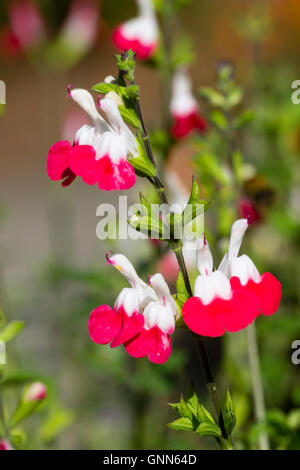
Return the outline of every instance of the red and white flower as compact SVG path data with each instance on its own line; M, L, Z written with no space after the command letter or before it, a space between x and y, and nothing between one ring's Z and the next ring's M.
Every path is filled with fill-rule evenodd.
M256 312L256 316L262 314L267 315L271 315L275 313L279 306L281 298L281 284L272 274L268 272L260 274L252 260L245 254L238 256L243 237L248 225L248 219L239 219L232 226L228 251L224 257L218 269L225 274L231 281L233 289L241 289L256 298L258 303L258 307Z
M127 258L121 254L106 257L109 262L125 276L131 287L122 289L116 301L113 309L107 305L102 305L93 310L89 319L89 333L92 340L98 344L109 344L112 348L123 344L129 355L139 358L148 356L150 361L156 363L165 363L171 354L171 343L170 336L173 332L175 327L175 320L178 313L176 304L162 275L158 273L150 277L148 285L138 276L134 268Z
M47 170L49 178L54 181L62 180L62 186L67 186L72 183L76 176L80 176L84 182L90 185L98 184L99 188L105 190L116 190L127 189L133 186L136 180L134 169L127 159L128 156L136 157L138 155L136 139L123 120L119 111L118 106L113 96L109 94L98 103L105 114L107 121L103 119L97 110L92 96L87 90L81 89L69 90L70 95L88 115L93 125L83 125L76 133L73 145L66 141L59 141L50 148L47 160Z
M172 134L175 138L182 138L194 131L204 132L207 128L207 123L200 113L198 103L192 93L192 84L185 68L178 68L173 77L172 88L172 95L170 105L170 111L173 119Z
M117 48L121 50L126 50L131 49L136 53L138 58L143 59L149 58L155 51L158 45L158 25L153 6L151 0L137 0L137 4L139 11L139 15L136 17L118 26L113 33L113 41Z
M241 288L239 289L234 282L234 278L229 280L223 272L219 270L213 271L213 259L208 244L204 238L202 247L197 254L197 263L200 274L196 279L194 291L194 296L187 300L183 307L182 312L183 318L188 327L194 332L200 335L205 336L215 337L223 335L225 331L232 332L238 331L246 327L255 319L258 306L256 297Z

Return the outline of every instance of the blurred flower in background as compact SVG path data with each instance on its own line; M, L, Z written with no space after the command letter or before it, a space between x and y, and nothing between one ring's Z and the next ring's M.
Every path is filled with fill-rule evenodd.
M121 50L126 50L131 49L136 52L138 59L147 59L152 56L158 46L158 40L159 34L157 22L152 0L136 0L139 11L139 15L137 17L127 21L116 28L113 33L113 41L117 48Z
M179 139L188 136L192 131L205 132L207 129L207 123L203 116L201 116L198 103L192 92L192 84L185 67L180 67L175 71L172 82L172 95L170 105L170 111L173 119L172 136Z

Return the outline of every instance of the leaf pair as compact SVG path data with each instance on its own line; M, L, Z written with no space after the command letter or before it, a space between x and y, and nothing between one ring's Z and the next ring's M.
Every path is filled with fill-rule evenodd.
M188 399L181 398L179 403L170 404L171 407L179 413L180 418L168 424L168 427L177 430L192 431L201 436L214 436L220 443L227 441L224 437L221 429L207 409L200 403L196 394L192 386ZM226 432L228 436L227 440L231 442L231 438L236 422L236 417L233 403L229 391L227 391L224 412L224 424Z

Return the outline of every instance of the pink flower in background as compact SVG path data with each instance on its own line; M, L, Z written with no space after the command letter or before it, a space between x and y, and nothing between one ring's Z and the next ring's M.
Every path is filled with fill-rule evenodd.
M253 224L257 223L261 221L261 217L258 211L255 206L248 198L244 197L242 197L239 202L238 205L238 209L241 217L247 219L249 224Z
M157 48L158 44L158 27L154 9L151 0L137 0L139 12L138 16L118 26L113 33L113 41L117 48L121 50L121 51L131 49L136 52L138 58L145 59L151 57Z
M92 340L98 344L109 344L112 348L123 344L129 355L137 358L146 357L152 362L161 364L167 361L171 353L171 343L170 336L173 332L175 327L175 320L178 313L176 304L162 275L158 273L150 277L148 285L140 279L131 263L124 255L117 254L107 258L109 262L125 276L131 287L122 289L116 301L113 309L106 305L101 305L91 312L89 323L89 333Z
M63 25L60 35L60 40L71 50L72 50L78 54L84 54L94 43L97 37L99 28L99 8L98 3L94 0L74 0L67 17Z
M12 31L19 42L23 49L30 49L41 43L45 38L45 26L41 14L37 5L33 0L14 0L9 9L10 24Z
M170 111L173 119L172 132L173 137L179 139L188 135L193 131L203 132L207 130L207 123L201 115L199 111L199 106L195 98L192 93L192 84L185 68L178 68L173 77L172 88L172 95L170 105Z
M196 279L194 291L194 296L187 300L183 307L182 312L183 318L188 327L194 332L200 335L205 336L215 337L223 335L225 331L234 332L238 331L248 326L254 320L257 315L258 305L256 297L243 289L233 288L232 283L232 279L229 280L224 273L220 270L213 271L213 259L208 244L204 238L202 248L198 251L197 256L198 267L200 274Z
M128 189L133 186L136 180L134 169L127 159L129 155L133 157L138 155L135 137L123 121L116 103L113 98L108 96L100 101L100 105L107 118L108 122L103 119L98 112L92 96L87 90L80 89L69 91L70 95L88 115L93 125L83 125L76 133L73 145L66 141L59 141L50 148L47 160L47 170L49 178L54 181L63 180L61 185L66 186L70 185L76 176L80 176L84 182L90 185L98 184L99 188L107 191L112 190Z
M44 400L47 396L47 389L45 385L41 382L35 382L31 384L30 384L26 390L24 396L24 400L25 402L36 401L40 401Z
M14 450L10 443L7 439L1 439L0 442L0 450Z
M256 316L263 314L268 316L274 314L277 310L279 306L281 298L281 284L272 274L267 272L261 275L258 271L252 260L245 254L238 256L243 237L248 225L247 219L239 219L232 225L230 241L228 251L224 257L218 269L222 271L232 282L233 289L241 289L257 299L258 307L256 312Z
M9 26L3 26L0 30L0 56L6 60L9 59L13 59L19 57L22 53L22 47L18 39Z

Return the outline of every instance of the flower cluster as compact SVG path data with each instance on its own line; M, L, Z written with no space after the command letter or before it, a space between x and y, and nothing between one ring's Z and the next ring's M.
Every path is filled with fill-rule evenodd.
M200 335L214 337L223 335L225 331L235 332L247 327L259 314L270 315L275 313L278 308L281 297L281 284L270 272L260 275L252 260L246 255L238 256L243 237L248 225L247 219L239 219L232 226L228 251L224 257L218 269L213 272L213 259L207 242L204 237L202 248L198 252L197 261L200 274L195 281L194 296L187 300L182 309L183 318L188 327L194 332Z
M162 275L158 273L149 277L148 285L138 276L134 268L127 258L121 254L116 254L110 257L108 253L107 258L108 262L122 273L128 281L131 287L122 289L113 308L107 305L102 305L93 310L89 319L89 333L92 340L98 344L109 344L113 348L123 344L128 354L136 358L147 357L152 362L161 364L167 361L171 353L171 344L170 335L173 333L178 312L176 304Z
M99 188L103 190L116 190L127 189L133 186L136 180L136 176L133 167L127 160L128 156L134 157L138 155L137 145L135 137L122 119L116 100L118 96L113 93L107 94L99 103L100 108L105 114L107 121L99 114L92 96L87 90L81 89L69 90L69 94L89 116L92 125L83 125L76 133L73 144L67 141L59 141L50 148L47 160L47 170L49 178L54 181L62 180L62 186L69 186L78 175L84 182L90 185L98 184Z
M259 314L270 315L275 313L279 306L281 295L281 284L271 273L260 274L251 259L246 255L238 256L243 237L248 225L247 219L240 219L233 223L228 251L217 270L213 271L213 260L208 243L204 236L202 246L197 253L197 261L200 274L195 281L194 295L185 302L182 309L182 316L185 323L194 333L204 336L215 337L223 335L226 331L236 332L247 327ZM156 363L165 363L171 354L170 335L174 330L179 314L176 304L162 275L158 274L150 276L148 285L139 278L133 266L124 255L116 254L111 257L107 256L108 261L124 275L130 284L131 288L124 288L120 293L113 308L107 305L101 305L91 312L89 323L89 333L92 340L99 344L109 344L112 348L123 344L130 355L137 358L148 356L149 360Z
M154 10L151 0L137 0L137 4L139 11L139 15L136 17L118 26L113 33L113 41L117 48L121 50L121 51L131 49L136 53L138 58L143 59L147 59L153 55L158 45L158 37L159 35L158 26Z
M185 68L178 68L173 77L172 86L172 96L170 104L170 111L173 119L172 134L174 138L182 138L195 131L203 132L207 130L207 123L201 115L199 111L199 106L195 98L192 93L192 84Z

